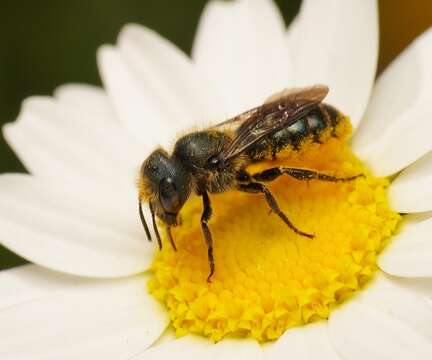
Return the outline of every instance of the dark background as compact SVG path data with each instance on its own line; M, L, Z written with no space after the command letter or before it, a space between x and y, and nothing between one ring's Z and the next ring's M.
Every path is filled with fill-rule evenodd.
M106 43L113 44L122 25L129 22L139 23L154 29L189 53L200 14L207 0L152 0L148 1L138 0L40 0L36 1L24 0L0 0L0 125L14 120L18 114L21 102L26 96L51 94L56 87L64 83L77 82L100 84L96 66L95 52L100 45ZM379 0L381 28L379 70L383 69L410 41L426 28L432 25L432 0ZM0 174L6 172L24 172L25 170L0 136ZM301 0L276 0L288 24L298 11ZM25 261L0 246L0 270L21 264ZM349 1L341 1L341 5L349 6Z

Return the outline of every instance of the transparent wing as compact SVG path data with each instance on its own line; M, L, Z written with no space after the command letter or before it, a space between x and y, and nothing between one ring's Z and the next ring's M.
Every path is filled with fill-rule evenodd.
M254 113L257 108L254 108L234 117L224 121L212 126L211 129L218 130L224 130L228 129L232 131L236 131L246 120L253 116Z
M248 149L257 142L262 139L269 136L282 129L289 126L307 114L314 109L320 104L327 94L329 90L327 86L321 85L304 88L286 89L271 96L267 100L262 106L255 108L217 125L234 127L235 131L235 136L231 143L219 154L219 159L228 160L240 154Z

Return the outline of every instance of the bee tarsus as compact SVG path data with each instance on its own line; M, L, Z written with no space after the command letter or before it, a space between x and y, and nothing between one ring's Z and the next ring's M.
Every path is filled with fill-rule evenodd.
M314 235L302 231L297 228L288 218L280 208L276 200L268 188L264 184L258 183L250 183L246 184L240 184L237 189L244 192L253 193L263 193L268 204L272 212L279 216L286 225L294 232L299 235L309 238L313 238Z

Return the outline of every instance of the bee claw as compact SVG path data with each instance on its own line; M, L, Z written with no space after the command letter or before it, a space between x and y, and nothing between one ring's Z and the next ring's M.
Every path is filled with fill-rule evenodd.
M297 234L307 238L311 239L315 238L315 234L311 234L300 231L295 231Z
M346 178L344 181L350 181L355 180L359 178L366 178L366 175L362 173Z

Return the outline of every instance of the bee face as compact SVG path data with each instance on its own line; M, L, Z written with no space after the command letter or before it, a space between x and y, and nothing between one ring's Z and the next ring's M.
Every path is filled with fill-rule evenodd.
M158 149L151 154L144 162L141 171L141 177L144 184L144 192L155 212L158 217L168 225L176 225L177 221L177 215L190 195L191 181L190 175L185 171L181 163L170 158L165 151Z

